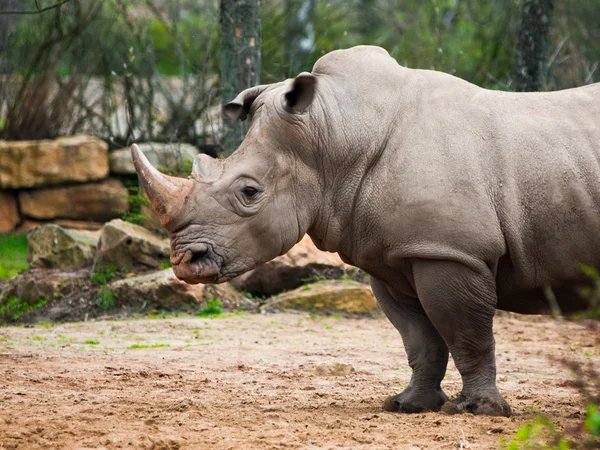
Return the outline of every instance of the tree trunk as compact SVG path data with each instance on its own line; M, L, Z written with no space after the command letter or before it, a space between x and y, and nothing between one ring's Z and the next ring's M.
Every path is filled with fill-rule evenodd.
M261 57L260 12L261 0L221 0L220 20L222 33L221 54L221 78L223 103L230 101L240 92L249 87L259 84L260 78ZM222 144L225 154L229 155L239 146L247 130L247 124L238 123L234 128L224 124L223 140Z
M543 64L548 37L550 22L554 4L554 0L525 0L523 8L513 72L514 91L540 91L543 86Z
M306 62L309 58L315 44L315 34L313 20L316 0L286 0L285 4L286 18L286 34L285 38L286 56L289 66L289 76L293 77L303 70L310 70L310 67L305 67Z
M10 62L8 56L8 43L13 32L20 17L19 15L7 15L3 14L3 11L13 11L18 9L19 0L0 0L0 74L9 73L11 72Z

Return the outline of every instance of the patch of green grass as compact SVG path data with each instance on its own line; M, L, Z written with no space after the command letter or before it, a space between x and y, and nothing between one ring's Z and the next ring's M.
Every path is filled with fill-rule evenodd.
M166 347L170 347L170 344L166 344L162 343L163 344L134 344L126 348L131 349L150 349Z
M218 300L214 299L210 299L207 304L207 305L202 308L198 311L197 315L201 317L213 318L221 316L223 310L221 304Z
M96 340L90 340L92 339L83 341L83 344L92 345L96 345L100 344L100 342Z
M116 277L117 267L112 265L105 268L98 268L95 272L90 275L90 281L100 284L104 285Z
M100 289L97 297L95 301L96 306L103 311L107 311L115 307L115 302L114 293L104 284Z
M27 233L10 233L0 235L0 279L5 279L12 278L20 272L28 269L27 257L28 249Z
M36 335L31 338L31 340L36 341L43 341L47 340L47 338L39 336Z
M18 297L14 296L8 298L4 304L5 305L0 306L0 320L11 320L13 321L19 319L24 314L34 309L39 308L47 304L47 300L43 298L39 298L37 301L29 303L22 300Z
M39 323L40 326L47 329L50 328L51 328L56 324L49 322L43 322Z
M171 268L172 266L171 262L168 260L163 260L159 262L160 266L160 269L163 270Z

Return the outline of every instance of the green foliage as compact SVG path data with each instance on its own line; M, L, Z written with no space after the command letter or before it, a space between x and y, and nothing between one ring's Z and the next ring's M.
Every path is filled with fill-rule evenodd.
M34 341L44 341L48 339L40 336L34 336L30 339Z
M98 268L95 272L90 275L90 281L100 284L104 285L116 277L117 267L113 265L111 265L107 267L102 267Z
M502 441L502 447L507 450L524 450L543 449L566 450L571 448L571 444L560 437L555 425L551 420L544 416L540 416L532 422L524 425L520 427L512 441L508 443Z
M27 257L28 249L27 233L10 233L8 234L0 234L0 279L12 278L20 272L28 269Z
M163 260L159 262L159 263L161 270L163 270L171 268L172 266L171 262L168 260Z
M201 308L197 313L198 316L209 318L213 318L221 316L223 310L221 304L218 300L214 299L210 299L207 303L207 305Z
M583 273L591 279L591 285L581 288L580 295L589 302L589 309L577 315L577 317L584 318L589 318L600 319L600 273L596 268L581 263L579 266Z
M138 225L142 225L151 222L151 218L147 215L143 213L143 208L151 206L150 200L143 195L139 187L135 186L128 187L128 195L120 196L120 197L128 202L129 206L129 211L116 211L120 213L120 218L124 221Z
M175 176L182 177L186 177L190 175L192 171L193 165L193 161L188 159L181 158L174 167L165 167L159 166L158 170L165 174Z
M103 311L107 311L115 307L115 302L114 293L104 284L100 289L96 298L95 303L96 306Z
M47 300L44 298L40 298L33 302L27 302L15 296L8 298L4 304L0 306L0 320L8 321L9 320L14 321L19 319L24 314L30 311L41 307L47 304Z
M90 345L97 345L101 343L99 341L90 339L91 340L87 340L83 341L83 344Z
M587 406L586 411L587 415L585 423L585 428L595 437L600 437L600 411L597 405L591 404Z

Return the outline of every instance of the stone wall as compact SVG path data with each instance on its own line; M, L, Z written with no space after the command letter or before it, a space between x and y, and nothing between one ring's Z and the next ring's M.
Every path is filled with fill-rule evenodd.
M90 229L99 229L103 223L120 216L129 209L127 198L128 192L122 180L129 178L135 181L135 174L128 147L109 152L107 143L99 139L87 136L73 136L53 140L31 141L0 141L0 233L23 229L32 229L47 223L55 223L69 228ZM140 146L142 150L153 163L172 172L187 169L198 151L195 147L185 144L169 144L147 143Z

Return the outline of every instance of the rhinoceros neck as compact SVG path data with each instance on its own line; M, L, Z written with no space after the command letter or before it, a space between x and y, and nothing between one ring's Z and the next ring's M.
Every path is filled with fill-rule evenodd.
M411 72L395 63L380 74L376 72L368 76L349 77L345 74L340 78L330 74L320 79L321 99L326 106L321 105L319 121L322 125L318 133L320 146L315 153L319 156L320 204L308 233L319 248L326 251L337 252L349 261L355 253L358 232L356 215L360 211L359 205L369 201L364 194L365 187L372 191L372 174L382 164L389 164L394 157L390 143L399 141L398 137L402 134L402 111L405 105L412 102L413 92L406 92L405 77ZM364 217L359 219L363 227L369 217ZM350 90L346 84L355 83Z
M358 219L363 225L370 219L366 217L357 217L365 202L369 201L364 191L367 184L371 184L373 172L382 164L386 164L390 157L387 144L389 140L389 135L392 131L377 133L371 133L363 135L355 134L351 140L346 140L338 151L339 155L324 159L320 175L320 184L321 191L319 195L320 205L316 208L317 212L308 232L318 248L325 251L336 252L348 263L352 263L355 254L358 228L357 223ZM383 126L381 130L395 130L392 126Z

